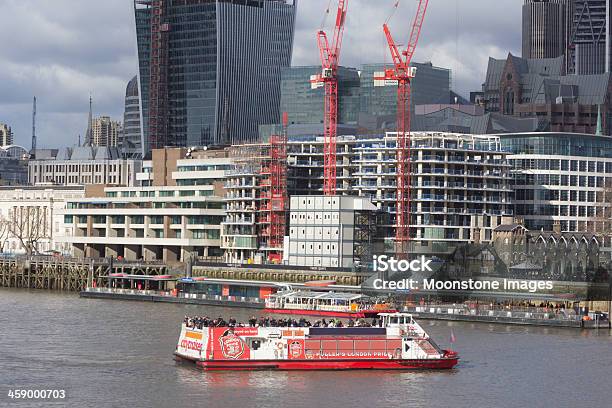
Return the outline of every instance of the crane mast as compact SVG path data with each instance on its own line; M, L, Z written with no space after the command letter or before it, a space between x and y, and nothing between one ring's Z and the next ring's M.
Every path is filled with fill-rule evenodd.
M413 22L410 36L406 50L401 52L395 42L387 24L382 25L390 50L394 67L385 71L385 80L397 82L397 188L396 199L397 203L396 220L396 252L398 256L406 256L410 234L411 212L410 192L411 180L411 137L410 133L411 107L411 82L416 74L416 68L409 67L419 40L429 0L419 0L417 11Z
M324 86L325 97L324 110L324 194L328 196L336 195L337 185L336 177L337 169L337 151L336 147L338 116L338 79L337 75L348 6L348 0L339 0L332 41L330 45L326 32L322 29L317 32L317 39L322 67L322 73L311 79L312 87L317 88Z

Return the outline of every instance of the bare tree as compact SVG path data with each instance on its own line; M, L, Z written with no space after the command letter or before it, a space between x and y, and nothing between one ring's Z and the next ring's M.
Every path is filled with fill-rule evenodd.
M15 207L10 211L9 228L10 235L19 240L22 248L26 251L27 255L31 255L38 251L38 242L42 239L49 237L50 228L49 225L48 212L46 207L32 206Z
M0 253L4 253L6 243L10 235L10 223L4 216L0 216Z

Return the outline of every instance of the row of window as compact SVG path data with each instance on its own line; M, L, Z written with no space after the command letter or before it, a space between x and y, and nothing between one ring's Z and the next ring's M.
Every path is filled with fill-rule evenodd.
M106 197L111 198L115 198L120 197L124 198L143 197L151 198L156 196L156 191L123 191L119 192L113 191L106 191ZM213 196L215 191L209 190L201 190L197 191L191 190L178 190L178 197L188 197L201 196L199 197ZM177 191L159 191L157 194L158 197L173 197L177 196Z
M524 170L555 170L579 172L602 173L612 174L612 162L591 161L581 160L545 159L516 159L508 161L517 169Z

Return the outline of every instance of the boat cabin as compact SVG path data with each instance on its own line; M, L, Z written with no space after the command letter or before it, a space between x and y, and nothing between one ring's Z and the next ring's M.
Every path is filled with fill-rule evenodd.
M372 303L370 297L365 295L350 293L322 292L308 291L289 291L287 292L280 292L266 296L266 308L271 309L317 310L323 311L344 312L354 312L362 309L364 305Z

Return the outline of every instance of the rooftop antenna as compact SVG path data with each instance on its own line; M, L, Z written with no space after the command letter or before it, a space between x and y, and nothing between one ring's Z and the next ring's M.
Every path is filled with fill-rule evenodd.
M91 146L93 143L93 132L92 125L93 121L92 116L92 97L90 93L89 104L89 108L88 125L87 132L85 140L85 145L87 145Z
M31 149L34 154L37 147L36 130L36 105L37 101L36 96L34 96L33 101L32 122L32 134Z

